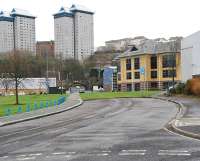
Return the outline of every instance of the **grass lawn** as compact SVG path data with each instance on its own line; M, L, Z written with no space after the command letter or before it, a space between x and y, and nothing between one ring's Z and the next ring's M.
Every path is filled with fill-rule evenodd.
M19 106L23 107L22 108L22 112L25 112L27 104L30 104L30 110L33 110L34 108L34 103L38 103L37 104L39 108L40 102L42 102L46 103L46 101L55 100L56 100L63 95L57 94L50 94L48 95L29 95L19 96L19 100L20 104L21 105L15 105L15 96L0 96L0 117L5 116L7 109L9 109L13 112L11 112L12 115L17 113L18 109Z
M133 92L97 92L85 93L81 93L80 95L82 99L86 101L86 100L90 100L105 99L120 98L124 98L141 97L148 97L156 94L160 92L158 91L135 91Z

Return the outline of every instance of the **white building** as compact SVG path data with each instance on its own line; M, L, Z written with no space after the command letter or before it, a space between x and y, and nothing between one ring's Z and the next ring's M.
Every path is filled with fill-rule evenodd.
M181 43L181 61L182 77L182 81L185 82L189 79L193 78L195 76L200 76L200 31L189 36L184 38Z
M15 46L16 50L20 50L27 51L31 53L36 54L36 47L35 28L35 16L31 15L28 11L24 10L16 9L15 8L9 13L1 12L0 17L0 34L1 32L0 39L0 45L1 47L0 52L7 52L12 51Z
M95 13L86 8L82 6L78 5L72 5L71 8L67 8L61 7L60 11L58 13L54 14L54 21L55 43L55 55L58 57L62 56L64 58L72 58L77 60L82 61L92 55L94 51L94 41L93 20L93 14Z
M2 11L0 14L0 53L5 53L13 50L14 46L13 29L13 17L11 17L9 13L5 12Z

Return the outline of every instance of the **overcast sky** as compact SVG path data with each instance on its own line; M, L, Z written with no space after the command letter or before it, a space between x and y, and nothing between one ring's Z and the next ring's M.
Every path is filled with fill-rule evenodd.
M52 14L58 11L61 6L70 7L72 3L84 5L88 8L95 11L94 21L95 39L95 46L104 45L104 42L108 40L123 38L127 37L144 36L150 38L178 36L186 36L191 34L196 31L200 30L200 0L0 0L0 10L6 10L10 11L13 7L29 10L33 14L37 16L36 23L36 39L40 41L45 40L54 40L54 23Z

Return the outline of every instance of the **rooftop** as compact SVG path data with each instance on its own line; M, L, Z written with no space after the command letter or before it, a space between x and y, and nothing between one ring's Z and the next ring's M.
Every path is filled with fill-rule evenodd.
M37 16L32 15L29 11L16 8L13 8L12 12L11 10L11 15L25 16L32 18L35 18Z
M163 41L151 40L147 40L143 42L143 43L138 46L137 47L138 50L132 50L133 47L132 47L128 50L125 52L121 54L117 57L114 59L116 60L120 58L133 56L135 55L152 54L165 53L176 52L180 52L180 46L181 42L180 40L174 41L169 40Z

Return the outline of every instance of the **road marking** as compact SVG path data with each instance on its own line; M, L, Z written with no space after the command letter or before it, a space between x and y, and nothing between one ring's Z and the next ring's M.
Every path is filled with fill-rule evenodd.
M18 158L17 160L23 161L24 160L35 160L37 158L35 157L29 157L25 158Z
M106 153L100 153L95 155L99 156L108 156L110 154Z
M146 150L137 150L131 149L129 150L122 150L118 155L122 156L135 155L145 155L146 154Z
M66 155L63 157L69 158L72 156L70 155Z
M119 153L120 156L124 156L133 155L145 155L147 153L137 153L139 152L135 153L127 152L122 152L124 153Z
M37 153L33 154L29 154L29 156L41 156L43 154L41 153Z
M120 152L146 152L146 150L123 150Z
M159 150L158 156L159 155L163 155L178 156L190 156L191 154L186 150Z
M0 159L4 159L9 157L7 156L2 156L4 157L0 157Z
M51 154L55 155L65 155L67 153L65 152L56 152Z
M164 155L177 156L191 156L191 154L189 153L158 153L158 155Z
M69 154L76 154L76 152L66 152Z

